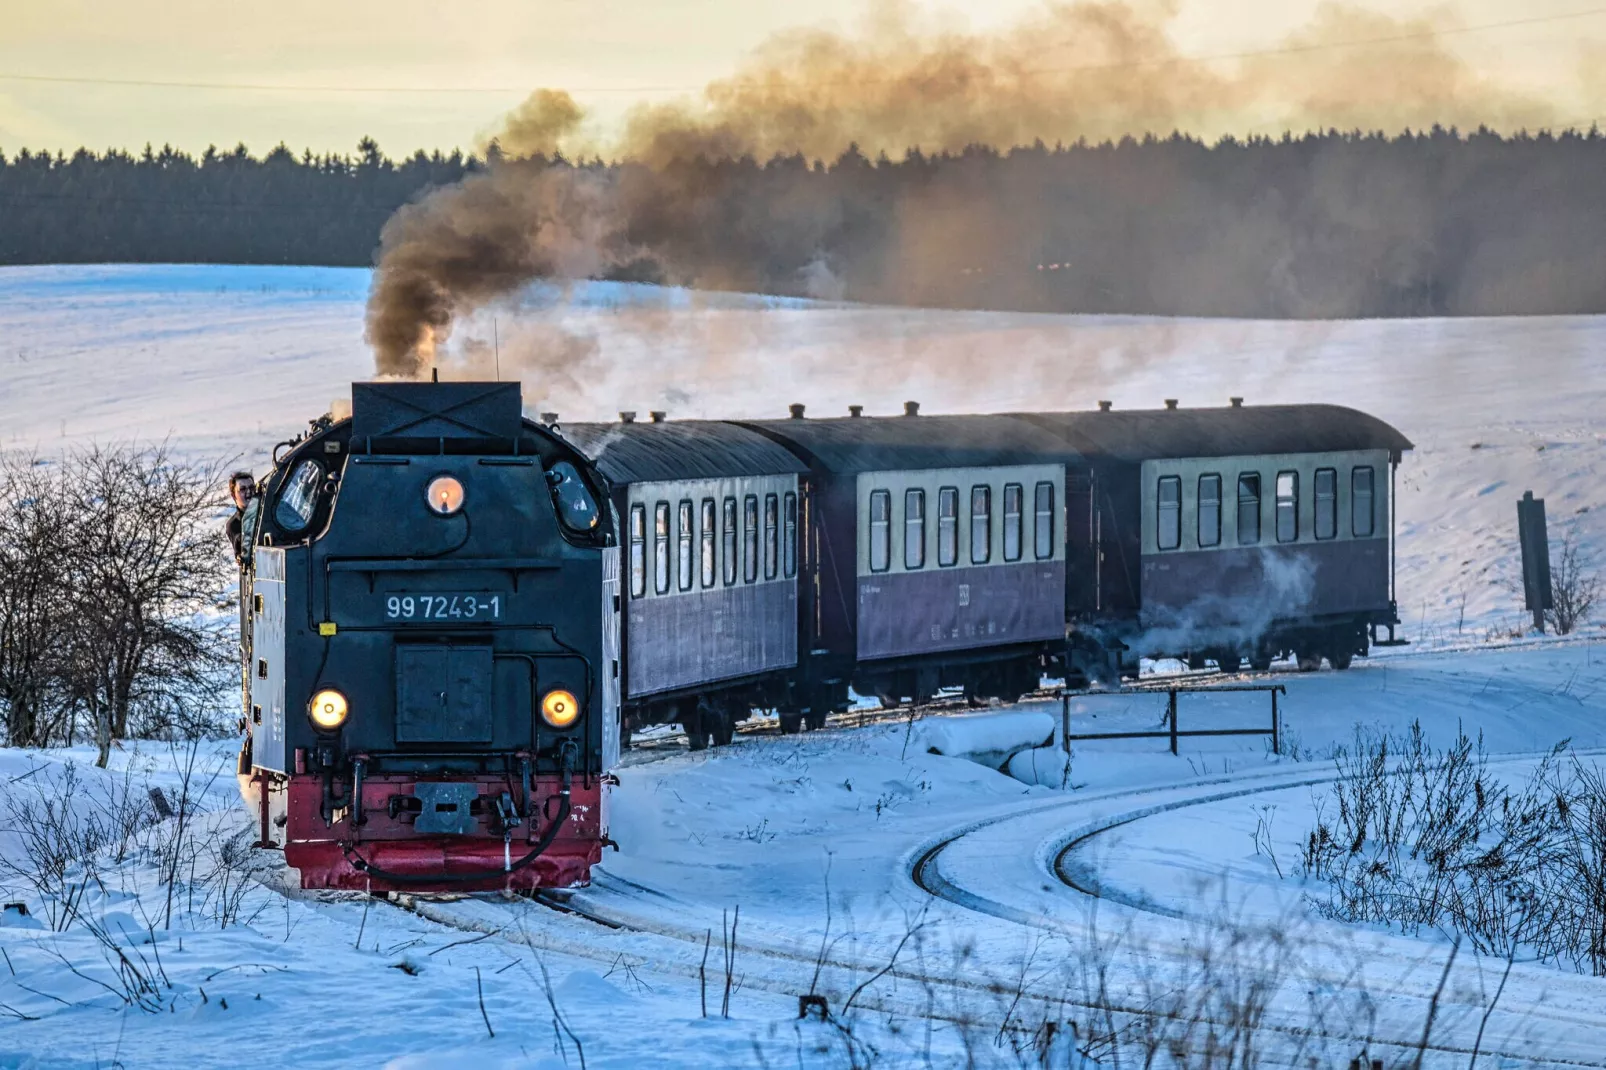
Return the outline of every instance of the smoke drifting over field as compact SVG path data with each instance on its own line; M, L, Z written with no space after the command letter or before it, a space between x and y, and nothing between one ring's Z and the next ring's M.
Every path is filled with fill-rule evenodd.
M1377 314L1378 289L1415 294L1424 272L1438 269L1432 193L1422 185L1318 166L1249 203L1246 191L1198 180L1195 142L1128 175L1105 176L1109 197L1079 199L1048 167L1003 166L995 154L932 162L931 154L1186 131L1209 135L1332 127L1394 130L1440 123L1515 129L1553 120L1549 106L1478 76L1434 35L1452 25L1442 18L1402 20L1349 5L1327 4L1279 49L1208 63L1182 57L1166 35L1176 5L1160 2L1055 4L993 33L925 28L900 5L880 6L856 35L814 30L784 33L763 44L732 77L711 83L696 100L637 108L613 142L586 137L584 109L561 90L540 90L503 121L493 166L400 211L385 228L369 311L369 335L381 374L421 375L458 318L540 279L615 276L718 289L741 289L904 303L1056 310L1327 316ZM1178 233L1174 249L1144 247L1102 220L1147 206L1182 206L1204 219L1232 219L1232 239L1221 244ZM1360 236L1342 250L1301 250L1287 217L1293 201L1304 214L1340 218ZM511 358L545 372L562 372L578 341L559 335ZM551 165L558 153L624 161L612 166ZM898 158L918 148L897 170L869 162L882 151ZM1045 290L1040 261L1066 271Z

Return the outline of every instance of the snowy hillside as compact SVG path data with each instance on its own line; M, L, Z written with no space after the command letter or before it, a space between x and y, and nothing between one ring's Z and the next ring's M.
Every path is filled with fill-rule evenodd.
M465 324L450 344L446 374L521 376L529 408L555 410L568 419L607 419L620 409L666 408L672 417L780 416L789 402L804 402L812 413L843 413L850 402L891 413L913 398L928 412L1076 408L1109 398L1119 407L1156 407L1169 396L1186 405L1222 405L1230 394L1258 403L1325 401L1361 407L1399 426L1417 445L1400 474L1400 599L1407 635L1442 642L1475 642L1521 626L1517 602L1500 586L1515 570L1515 501L1526 488L1547 499L1553 528L1575 522L1593 550L1606 550L1606 317L1335 322L1172 321L860 307L590 283L568 292L543 287ZM342 269L188 266L0 268L0 442L4 448L54 450L88 440L171 437L184 449L263 461L274 440L293 433L373 368L362 334L368 272Z
M1324 912L1334 880L1296 870L1315 828L1338 812L1335 749L1420 728L1431 748L1479 737L1489 761L1461 795L1504 800L1565 740L1567 770L1595 769L1606 751L1606 637L1494 645L1521 622L1515 599L1499 586L1515 560L1514 500L1529 488L1606 552L1606 319L1273 323L1095 318L871 308L597 284L533 291L466 324L449 345L446 373L522 377L528 404L576 419L664 407L673 417L778 415L799 401L812 413L893 412L913 398L928 412L1183 404L1327 401L1358 406L1394 423L1418 445L1401 472L1401 600L1413 646L1339 672L1244 678L1283 685L1280 753L1257 735L1184 740L1178 756L1154 738L1078 742L1068 768L1053 749L1005 754L1062 734L1157 729L1166 696L1139 692L1027 703L1003 714L850 723L800 737L743 733L731 747L690 754L673 742L631 753L610 804L614 840L591 885L553 905L487 896L410 903L298 891L278 855L247 848L255 832L235 793L233 743L130 743L95 771L92 750L0 751L0 906L0 946L0 1068L239 1066L245 1052L292 1067L760 1068L1200 1066L1199 1052L1231 1050L1232 1065L1349 1067L1353 1058L1423 1068L1606 1067L1606 980L1525 938L1504 952L1452 941L1439 929ZM0 449L54 453L88 443L168 438L186 452L264 466L269 449L372 370L362 335L366 271L176 266L0 269ZM1183 695L1181 727L1263 728L1269 720L1265 694ZM1559 773L1511 812L1565 822L1588 798ZM1606 879L1584 877L1542 903L1556 916ZM1468 871L1479 878L1505 864L1484 855ZM809 994L825 997L827 1015L799 1007Z

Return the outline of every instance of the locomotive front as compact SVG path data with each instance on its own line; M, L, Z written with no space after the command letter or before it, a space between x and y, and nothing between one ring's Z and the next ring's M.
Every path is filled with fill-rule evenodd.
M320 421L281 455L242 519L242 626L247 734L239 771L265 846L281 846L304 887L381 891L454 891L565 886L585 881L606 840L606 793L618 751L618 553L612 517L585 461L550 430L524 420L518 385L497 383L354 383L350 419Z

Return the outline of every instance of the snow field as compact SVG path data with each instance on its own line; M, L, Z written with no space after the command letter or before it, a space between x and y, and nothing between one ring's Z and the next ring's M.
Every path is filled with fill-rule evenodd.
M1606 645L1595 627L1581 641L1490 647L1522 624L1516 599L1500 586L1516 561L1513 502L1527 488L1549 501L1554 545L1569 522L1595 550L1606 549L1599 480L1606 454L1606 318L1330 323L1171 321L866 308L597 285L567 293L540 287L463 325L450 346L456 368L521 376L529 404L578 419L663 407L674 417L778 415L791 400L820 412L895 412L910 398L929 412L1183 403L1329 401L1361 407L1397 425L1418 444L1400 472L1400 593L1410 647L1336 673L1285 676L1283 756L1258 737L1184 740L1179 758L1160 739L1076 743L1067 772L1053 747L1017 750L1058 730L1059 703L1024 704L1008 715L1011 776L931 749L978 753L991 732L952 717L739 743L622 769L611 833L620 845L571 905L620 929L530 904L475 899L405 910L356 898L286 895L270 859L225 928L203 864L248 823L233 794L231 743L205 753L220 766L194 830L202 866L166 927L167 885L148 854L101 862L81 906L100 931L0 926L0 1067L237 1065L239 1051L271 1051L289 1066L561 1066L606 1066L1039 1066L1014 1049L1044 1020L1098 1025L1087 1003L1160 1008L1173 1021L1236 1028L1227 999L1255 979L1279 982L1264 1003L1271 1066L1298 1050L1345 1067L1367 1031L1389 1043L1420 1035L1448 948L1441 940L1339 926L1313 917L1254 837L1273 806L1268 844L1285 867L1333 764L1324 758L1361 724L1397 733L1415 719L1441 747L1463 726L1498 757L1532 755L1567 737L1577 749L1606 747ZM372 369L361 335L366 271L178 266L0 269L0 448L52 453L86 443L169 437L181 451L254 464ZM1517 962L1476 1066L1606 1065L1606 982ZM140 743L97 774L86 752L0 753L0 817L43 773L71 760L102 788L124 772L174 794L179 774L166 746ZM1426 1066L1463 1066L1504 964L1460 958L1449 977ZM1072 732L1158 730L1164 694L1076 700ZM1181 726L1257 727L1270 715L1262 695L1183 695ZM157 980L154 1013L125 1004L116 947ZM813 988L856 1011L837 1026L796 1020L796 996ZM721 931L741 907L730 1020L717 1016L724 989ZM48 918L30 885L0 871L0 892ZM0 860L25 861L16 828L0 820ZM143 833L151 844L173 840L165 823Z

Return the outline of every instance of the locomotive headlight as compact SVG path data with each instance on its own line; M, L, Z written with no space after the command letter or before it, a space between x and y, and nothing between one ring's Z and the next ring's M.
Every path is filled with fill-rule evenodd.
M428 484L427 497L429 508L439 516L452 516L461 509L464 499L464 489L459 480L451 476L444 475L435 478Z
M346 697L338 690L330 689L322 689L311 698L308 709L309 716L315 726L323 730L331 731L340 727L348 717L349 707Z
M565 728L573 724L579 716L580 708L574 695L567 690L555 689L547 693L542 700L542 717L551 726L557 728Z

